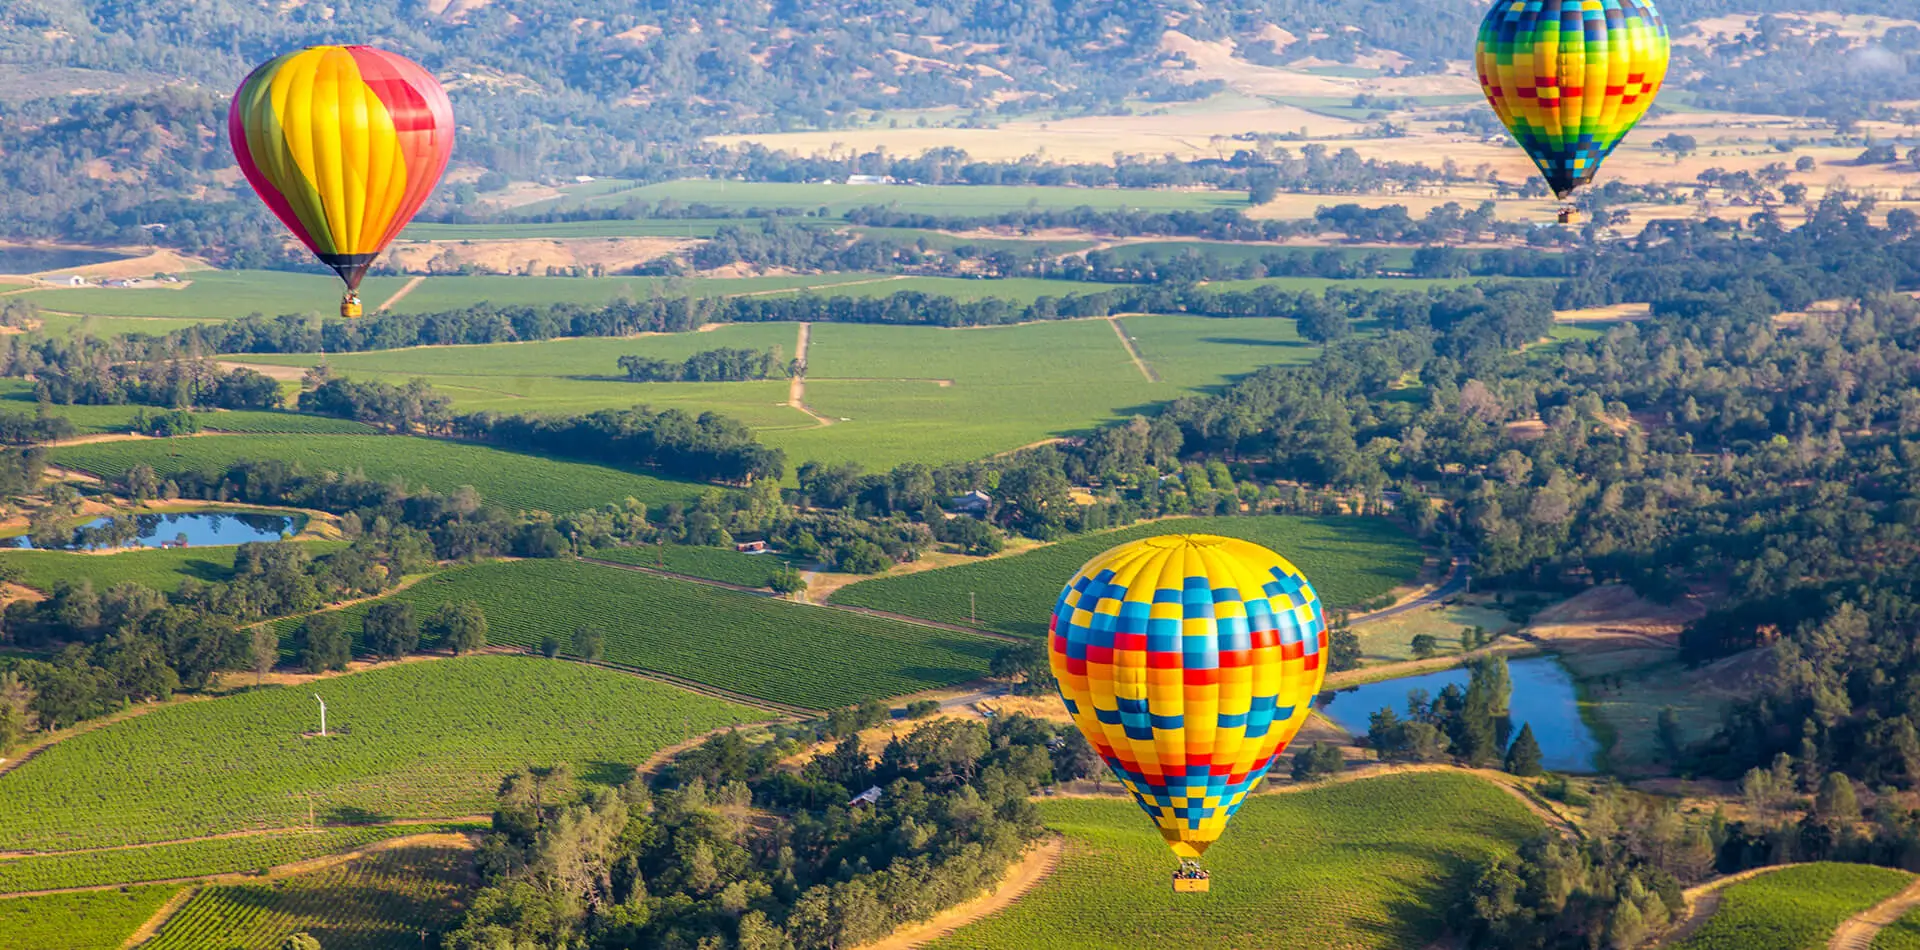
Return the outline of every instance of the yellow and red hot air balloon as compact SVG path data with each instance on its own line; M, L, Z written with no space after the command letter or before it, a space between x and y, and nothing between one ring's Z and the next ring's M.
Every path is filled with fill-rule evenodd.
M451 103L439 82L420 65L393 53L358 45L314 47L283 55L255 68L236 92L229 113L229 135L239 166L257 193L288 228L348 285L341 309L343 317L360 315L358 288L368 268L426 201L447 167L453 143L454 126Z
M1650 108L1666 76L1670 51L1670 34L1652 0L1497 0L1481 25L1475 62L1484 93L1499 117L1536 164L1557 197L1564 198L1593 179L1601 165Z
M1050 628L1050 662L1068 711L1083 734L1151 818L1176 856L1196 860L1212 844L1299 730L1324 679L1328 632L1319 598L1308 580L1283 557L1255 543L1218 536L1193 534L1152 537L1121 545L1089 561L1064 588L1055 606ZM1204 877L1190 868L1175 880L1176 890L1205 890Z

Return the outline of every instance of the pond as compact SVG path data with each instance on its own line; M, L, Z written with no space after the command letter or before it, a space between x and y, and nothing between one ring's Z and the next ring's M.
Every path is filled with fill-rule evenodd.
M1573 679L1566 669L1551 656L1510 661L1509 668L1512 685L1510 718L1516 735L1522 724L1531 724L1547 768L1557 771L1592 772L1600 747L1587 724L1581 719ZM1417 689L1436 695L1450 684L1465 689L1470 675L1466 668L1459 668L1380 681L1323 695L1317 707L1325 716L1355 735L1366 735L1371 714L1388 706L1404 716L1408 692Z
M119 517L124 526L116 532L111 526L115 518L102 518L75 528L73 546L87 548L178 546L183 540L188 547L235 545L256 541L275 541L303 530L307 520L304 516L258 513L188 512L168 514L145 514ZM4 539L15 547L35 547L27 537Z
M73 268L125 259L126 255L108 251L70 248L13 246L0 246L0 274L29 274L68 268Z

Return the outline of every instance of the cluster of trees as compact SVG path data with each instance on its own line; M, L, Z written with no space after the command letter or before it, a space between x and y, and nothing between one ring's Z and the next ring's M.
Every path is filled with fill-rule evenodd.
M530 768L503 781L491 834L480 850L479 867L488 884L472 901L462 926L445 940L455 950L516 946L734 946L756 950L816 950L871 942L905 923L921 920L986 888L1042 829L1030 796L1038 787L1085 772L1089 757L1072 755L1053 725L1020 715L983 724L935 719L892 739L877 761L862 749L855 716L849 716L838 745L812 759L798 774L779 768L819 727L779 727L767 741L755 743L736 732L721 734L674 758L649 786L640 779L616 789L580 790L566 765ZM857 804L852 797L867 788L880 789L878 802ZM766 817L749 820L748 805Z
M1367 742L1382 758L1425 762L1452 758L1474 767L1504 767L1515 775L1536 776L1542 773L1542 752L1529 724L1522 724L1519 734L1513 736L1510 712L1511 679L1504 657L1482 655L1468 660L1469 684L1465 691L1451 684L1434 697L1418 689L1408 693L1404 720L1391 708L1383 708L1371 714Z
M617 362L629 380L638 382L706 382L763 380L788 375L797 367L781 366L778 354L774 350L761 351L723 347L694 354L681 363L633 355L621 356Z
M453 421L450 398L436 391L424 379L414 379L399 387L380 381L356 381L343 377L327 378L299 394L298 403L299 411L348 419L379 426L401 433L420 431L432 433L445 431Z
M177 408L209 408L251 410L280 409L281 397L277 382L263 374L244 367L222 372L211 360L199 359L102 363L107 349L40 337L27 345L39 349L37 366L32 369L37 400L53 404L111 405L132 404Z
M628 410L602 410L580 416L554 417L497 414L491 412L463 415L452 420L450 431L460 438L542 453L646 468L681 477L745 485L759 479L779 480L786 472L785 452L760 444L749 427L738 421L711 411L692 416L679 409L655 411L643 406Z

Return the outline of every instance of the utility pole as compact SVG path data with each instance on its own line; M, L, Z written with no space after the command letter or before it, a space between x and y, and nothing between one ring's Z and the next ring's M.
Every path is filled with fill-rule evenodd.
M324 737L328 736L326 722L326 705L323 699L316 693L314 697L319 704L320 712L320 737Z

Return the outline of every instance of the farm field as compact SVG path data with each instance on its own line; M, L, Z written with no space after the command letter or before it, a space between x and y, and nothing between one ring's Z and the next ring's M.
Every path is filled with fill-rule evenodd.
M0 899L0 946L38 950L120 950L127 937L157 912L179 889L180 885L157 885L120 890Z
M685 575L752 587L766 587L771 574L791 559L775 554L749 554L717 548L670 544L655 546L599 548L592 552L592 557L602 560L658 569Z
M332 275L269 271L197 271L187 276L185 286L152 284L131 288L65 288L35 291L22 296L48 311L116 317L170 317L201 321L235 319L254 313L277 315L292 313L337 314L343 285ZM387 299L407 281L402 277L370 277L362 286L362 297L371 304Z
M1526 278L1467 277L1463 278L1398 278L1394 277L1342 279L1311 277L1266 277L1240 280L1209 281L1203 286L1216 291L1252 291L1264 286L1291 292L1323 292L1331 289L1415 292L1431 288L1457 288L1483 282L1512 282Z
M617 374L617 358L628 353L674 360L713 347L777 348L788 358L796 353L796 324L734 324L692 334L443 347L329 355L329 366L348 375L402 382L420 375L448 393L459 410L583 412L638 404L725 413L757 429L764 443L786 450L790 469L807 460L853 461L880 471L909 460L930 463L971 459L1090 428L1194 391L1208 389L1267 364L1309 361L1319 349L1299 338L1292 319L1151 315L1119 320L1161 381L1148 381L1106 320L1074 320L972 329L842 324L812 324L805 403L833 423L822 427L789 406L785 380L727 383L627 383L598 378ZM321 359L316 353L244 356L249 363L310 367ZM1035 372L1034 354L1046 354L1046 373Z
M594 195L570 194L553 202L526 206L522 212L622 206L632 201L657 202L670 198L683 204L703 204L742 212L754 209L795 209L837 217L852 209L864 207L890 207L905 213L969 216L1025 211L1030 208L1069 209L1085 206L1105 210L1205 210L1246 206L1246 192L1233 191L972 185L850 185L834 183L785 183L684 179Z
M486 822L419 824L290 830L284 833L208 839L130 848L0 859L0 893L177 879L233 873L248 873L349 851L395 837L485 829Z
M1353 628L1360 641L1363 658L1368 660L1399 661L1413 658L1411 642L1414 637L1423 634L1432 635L1439 640L1442 653L1458 652L1461 631L1477 626L1492 634L1514 629L1517 625L1503 612L1492 607L1468 603L1457 603L1414 610Z
M1892 924L1883 929L1875 938L1872 944L1872 950L1920 950L1920 909L1910 912Z
M1541 823L1510 796L1481 779L1459 773L1419 773L1358 780L1295 793L1251 797L1204 863L1212 874L1212 892L1204 897L1172 894L1167 881L1176 862L1132 800L1061 799L1038 802L1047 825L1067 837L1066 853L1055 873L1009 908L928 945L933 950L1108 950L1119 933L1138 946L1311 950L1399 950L1424 946L1439 935L1452 880L1471 862L1510 852Z
M1818 950L1825 947L1839 923L1902 890L1915 876L1900 870L1852 864L1819 863L1776 870L1726 887L1718 909L1692 937L1677 946L1677 950Z
M170 594L188 579L211 583L231 580L238 546L210 546L206 547L128 550L104 554L93 554L63 551L18 550L0 551L0 565L21 571L19 584L46 592L61 582L91 581L95 591L104 591L118 583L132 582ZM310 554L317 555L344 547L345 541L298 541Z
M831 601L959 624L969 623L969 592L973 593L979 627L1015 635L1038 637L1046 634L1049 614L1063 584L1091 557L1125 541L1166 533L1214 533L1237 537L1267 546L1287 557L1309 577L1330 609L1365 601L1413 578L1423 558L1416 542L1397 527L1381 519L1260 516L1168 519L1054 544L1014 556L852 584L832 594Z
M478 490L484 501L514 510L580 511L632 497L651 505L696 499L705 486L633 473L589 463L567 462L478 445L415 437L342 435L335 436L236 435L198 438L99 443L62 447L51 452L55 464L105 478L118 477L136 464L149 464L162 479L189 470L223 469L242 459L278 459L310 472L357 472L382 480L401 479L414 488L426 487L446 494L468 484Z
M1000 643L987 639L576 561L525 560L478 565L437 574L394 596L424 617L443 603L467 600L478 602L488 617L490 642L533 649L548 634L559 636L565 651L577 626L598 625L606 630L605 658L609 663L656 672L775 702L823 709L949 685L981 677ZM346 609L348 629L357 630L366 604ZM279 621L279 630L291 634L295 621Z
M849 297L880 298L910 292L965 301L995 299L1022 306L1030 304L1041 297L1061 298L1078 295L1087 295L1117 289L1123 285L1082 281L1034 278L980 279L957 277L887 275L867 281L840 286L811 289L807 292L824 297L845 296Z
M59 313L42 310L38 318L41 331L51 336L89 335L103 339L123 334L139 334L157 336L210 321L196 319L149 317L121 317Z
M734 219L659 219L624 219L584 221L453 224L418 222L409 225L399 236L399 241L478 241L500 239L554 239L558 240L615 237L667 237L708 238L722 225L749 223Z
M261 884L217 885L201 889L167 920L154 940L141 945L148 950L276 950L289 933L306 931L329 950L416 950L428 940L457 926L467 896L475 886L472 849L450 843L400 847L359 858L338 867Z
M870 281L887 275L853 272L831 274L733 278L585 277L538 277L498 275L430 276L391 308L395 313L430 313L474 306L485 302L499 306L528 306L567 303L596 306L623 300L641 301L655 295L717 297L819 288L821 293L838 284ZM366 295L370 304L386 298Z
M1356 261L1376 255L1383 259L1386 267L1402 271L1412 266L1414 249L1405 247L1293 247L1195 240L1169 240L1125 244L1102 252L1115 259L1125 261L1149 259L1169 261L1188 255L1234 262L1259 262L1271 257L1276 257L1307 262L1324 254L1347 261Z
M855 226L848 229L853 233L869 238L906 243L918 243L935 250L949 250L960 247L969 247L990 251L1005 251L1020 255L1041 254L1051 256L1075 253L1095 246L1095 240L1071 239L962 236L954 233L922 229Z
M620 783L655 750L719 726L762 719L760 711L611 671L576 664L494 656L399 664L329 679L310 687L270 687L226 698L175 705L64 740L0 778L0 841L24 850L63 850L169 841L247 829L291 828L307 824L310 807L322 823L349 824L413 818L447 818L486 813L502 775L530 764L572 761L578 776L599 783ZM317 728L316 691L327 700L329 738L302 737Z
M378 429L352 420L290 412L240 411L219 410L193 413L205 431L257 434L376 434ZM80 434L124 433L128 431L135 414L143 411L150 415L163 410L137 405L49 405L49 413L69 419ZM0 411L31 414L39 409L31 384L18 380L0 381Z

